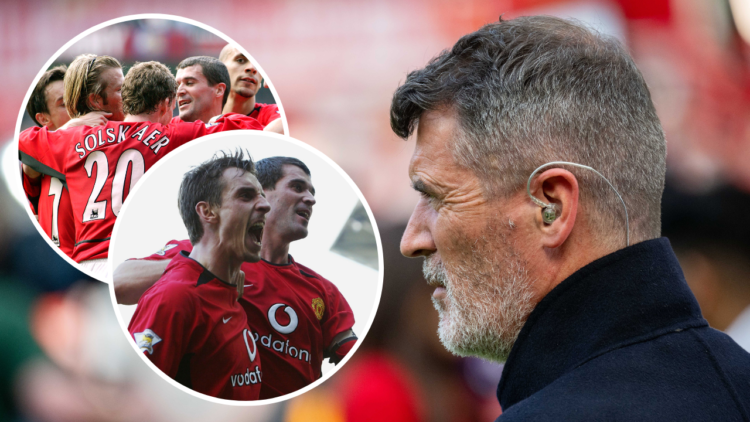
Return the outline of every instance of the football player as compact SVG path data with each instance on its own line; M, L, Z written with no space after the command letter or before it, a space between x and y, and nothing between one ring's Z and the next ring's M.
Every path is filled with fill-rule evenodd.
M272 157L257 161L256 166L259 180L271 205L264 231L260 263L242 265L246 280L245 291L240 301L251 324L259 330L257 340L266 375L260 397L264 399L289 394L321 378L321 364L325 358L336 364L351 350L357 339L353 331L354 316L345 298L332 283L314 271L296 262L288 253L290 243L308 236L307 227L316 201L310 171L302 161L289 157ZM157 280L172 259L183 251L191 251L191 243L187 240L169 242L161 251L144 259L124 261L114 272L114 286L118 303L133 304L147 288Z
M177 105L179 112L179 119L186 122L192 122L199 120L207 123L214 117L220 115L229 95L230 78L226 66L216 58L205 56L197 56L185 59L177 65L176 81L178 85L177 94Z
M219 58L227 67L231 82L231 87L228 99L223 109L224 113L238 113L255 118L264 126L264 130L284 134L281 116L277 105L257 103L255 96L262 86L262 78L255 67L246 56L231 44L227 44L221 51Z
M72 218L72 211L69 195L59 179L38 173L33 173L33 179L23 172L23 181L24 189L34 207L40 225L49 238L68 255L72 254L75 238L75 231ZM70 119L64 103L64 87L63 80L67 69L66 65L60 65L45 72L35 87L27 104L27 113L39 127L45 126L50 130L56 130L66 124Z
M167 67L157 62L144 62L132 66L122 85L122 103L125 117L123 122L111 121L102 126L94 127L85 126L51 132L45 128L31 128L21 133L19 140L19 154L22 162L38 172L57 177L67 184L71 196L76 232L76 241L72 258L90 272L105 280L108 276L106 261L111 232L117 216L130 190L150 167L169 152L187 142L204 135L225 130L242 129L262 130L262 126L254 119L236 114L221 118L209 126L201 122L170 124L177 86L174 77ZM110 105L118 95L107 95ZM90 60L96 61L99 57L93 56Z
M218 398L233 400L254 400L259 398L263 373L254 334L249 328L245 312L237 301L241 295L245 277L240 269L241 263L256 262L260 259L261 241L266 214L270 208L256 177L252 160L240 150L233 155L216 156L184 175L178 198L180 213L194 247L190 253L184 251L172 259L163 275L141 298L128 328L138 346L153 363L167 375L195 391Z
M69 195L60 179L39 173L27 167L23 175L23 183L24 189L32 204L42 229L63 252L71 257L75 241L75 231ZM68 70L66 65L60 65L45 72L35 87L27 104L27 112L37 125L47 127L49 131L83 125L97 125L105 123L113 113L89 111L75 114L78 118L71 120L65 102L64 78ZM91 70L92 78L99 77L101 73L101 67ZM75 73L76 67L80 64L79 60L72 63L71 73ZM119 67L119 63L112 59Z

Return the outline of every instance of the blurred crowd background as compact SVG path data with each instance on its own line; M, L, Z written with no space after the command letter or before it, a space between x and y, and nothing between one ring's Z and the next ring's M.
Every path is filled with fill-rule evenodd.
M663 233L670 238L708 322L750 349L750 193L750 2L743 0L611 0L589 1L540 0L448 1L409 0L304 2L300 0L191 2L174 0L105 3L92 0L46 1L0 2L0 58L5 82L0 109L0 140L4 183L0 184L0 357L0 421L196 421L200 420L309 421L419 421L456 422L493 420L500 411L493 394L503 368L475 359L457 359L444 350L436 338L437 314L432 308L430 291L421 278L421 261L402 258L398 250L399 237L418 196L409 187L407 167L414 143L399 140L389 128L390 97L408 71L417 69L464 34L503 17L543 14L577 18L627 44L647 81L668 138L668 186L664 199ZM18 171L16 151L9 149L28 88L47 61L63 44L88 28L114 18L148 12L184 16L215 27L247 49L269 78L288 120L290 135L318 148L342 166L362 190L376 216L383 242L385 269L384 289L376 320L354 358L319 388L285 403L258 407L221 406L194 399L154 375L132 351L117 324L105 284L86 279L57 256L36 232L22 206L10 198L7 176ZM134 34L125 45L108 46L116 57L146 51L173 65L182 58L182 35L165 33L158 37Z

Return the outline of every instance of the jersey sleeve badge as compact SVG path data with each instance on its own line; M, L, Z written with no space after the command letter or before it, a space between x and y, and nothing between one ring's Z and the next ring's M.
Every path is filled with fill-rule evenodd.
M149 354L153 354L153 346L162 340L159 336L150 329L146 329L144 332L134 333L134 338L139 348L143 351L148 351Z
M164 256L168 250L169 250L176 247L178 245L176 244L168 244L166 245L156 252L157 255Z
M322 320L322 318L324 314L325 309L325 305L323 301L320 297L312 299L313 300L311 304L316 316L318 320Z

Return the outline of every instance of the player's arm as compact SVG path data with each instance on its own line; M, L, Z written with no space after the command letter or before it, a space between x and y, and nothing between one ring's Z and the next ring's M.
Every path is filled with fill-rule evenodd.
M358 338L351 328L336 335L330 345L324 352L324 358L328 358L330 363L337 364L345 357L355 344Z
M283 135L284 134L284 130L282 120L281 118L278 118L268 124L268 125L262 130L281 134Z
M39 179L41 175L41 173L35 170L28 165L26 164L22 164L23 172L30 179Z
M32 127L20 133L19 138L19 159L23 164L23 170L26 175L32 178L40 177L40 173L56 177L62 181L65 181L65 177L62 172L64 156L64 149L68 143L64 141L79 132L75 129L53 131L51 132L45 127Z
M92 111L80 117L72 119L67 122L62 126L58 129L66 129L79 126L97 126L106 124L108 122L108 118L112 116L112 113L108 113L103 111Z
M168 138L166 148L171 151L184 144L198 138L214 133L232 130L263 130L263 127L256 119L234 113L229 113L210 119L215 120L213 123L205 124L199 121L189 123L183 122L168 125L164 138Z
M325 291L325 307L321 324L323 331L323 342L329 346L324 350L324 358L328 358L331 363L336 364L342 360L352 348L356 344L357 338L352 328L355 323L354 314L345 298L334 284L320 277L321 280L324 280L323 287Z
M141 352L161 370L170 377L175 378L181 361L187 352L189 346L191 334L195 331L196 315L196 305L190 293L179 283L163 283L157 291L151 290L139 300L138 305L128 327L131 338L137 345Z
M113 281L117 304L132 305L136 304L146 290L152 286L161 276L164 272L170 261L169 259L155 261L147 260L129 260L124 262L118 266L113 274Z

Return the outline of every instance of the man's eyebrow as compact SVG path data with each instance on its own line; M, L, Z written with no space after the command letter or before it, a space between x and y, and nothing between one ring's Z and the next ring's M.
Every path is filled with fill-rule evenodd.
M418 191L418 192L430 195L434 195L435 192L429 187L420 179L417 179L412 181L411 186L414 190Z
M236 193L238 196L247 193L258 194L258 190L254 187L250 186L246 186L237 189L237 193ZM263 195L265 193L261 192L262 196Z
M197 81L197 78L195 77L190 76L186 76L180 79L183 81L189 80L193 81Z
M298 179L293 179L289 181L290 185L296 183L300 183L304 185L309 187L310 191L313 196L315 195L315 188L304 179Z

